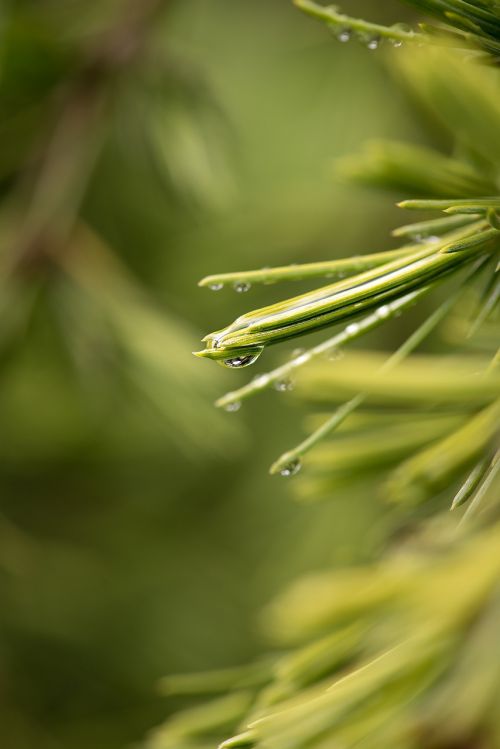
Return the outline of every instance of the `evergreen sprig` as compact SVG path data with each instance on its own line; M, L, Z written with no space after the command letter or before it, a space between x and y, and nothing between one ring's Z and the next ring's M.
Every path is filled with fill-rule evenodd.
M487 61L495 61L500 52L500 26L498 5L494 3L484 3L480 1L452 0L406 0L412 5L438 18L443 23L437 27L426 23L420 24L420 30L416 31L399 22L390 27L351 17L340 12L336 6L323 6L311 0L294 0L295 5L307 14L323 22L332 29L340 41L345 42L354 36L367 45L369 49L376 49L382 40L389 40L395 47L408 43L450 43L461 48L481 48L488 54L494 56Z
M196 355L220 362L233 369L252 365L270 345L283 342L342 322L344 329L324 342L301 352L286 363L253 379L250 383L217 400L217 405L234 411L242 401L269 387L286 390L298 385L296 393L314 404L329 392L338 400L338 377L344 369L335 362L327 362L323 358L404 311L430 292L452 283L455 289L436 311L375 374L373 369L347 367L346 378L355 383L360 372L366 373L361 387L303 441L283 454L270 469L287 477L297 473L305 457L313 463L312 471L297 486L309 486L308 495L321 494L336 484L326 480L329 473L345 482L346 472L326 450L318 452L317 445L332 434L382 383L387 383L386 391L397 392L388 370L416 349L437 324L445 320L464 295L486 288L474 309L469 309L469 328L475 333L494 315L498 289L496 266L500 244L497 216L500 200L493 192L498 184L498 160L495 151L474 158L450 158L421 147L381 144L369 149L353 161L343 160L340 166L342 177L371 182L391 191L403 188L427 197L400 201L400 208L445 213L444 218L428 219L400 227L393 233L411 241L397 250L326 262L209 276L199 284L218 289L226 285L276 282L333 275L337 280L318 289L242 315L230 325L205 337L206 348ZM444 121L449 122L446 91L454 86L458 73L457 53L436 50L431 58L416 51L401 58L401 68L428 105L439 110ZM474 150L476 130L492 132L492 121L500 128L500 109L485 97L495 83L490 72L469 63L473 70L461 76L466 90L472 90L475 75L474 96L488 108L488 123L472 115L462 138ZM427 491L418 490L407 460L387 485L388 496L431 495L445 480L428 480ZM473 464L475 453L468 453L444 474L451 483ZM483 375L488 398L481 405L492 403L499 396L496 369ZM431 372L422 381L423 401L433 405L436 395ZM491 428L484 428L482 449L490 452L497 436L494 416ZM441 86L435 86L434 65L439 65ZM452 380L457 361L451 360L447 369ZM405 389L414 394L420 390L411 380ZM396 366L394 377L401 379L406 369ZM450 109L460 106L453 92ZM489 368L488 358L481 363L483 371ZM422 445L424 462L431 457ZM470 414L471 428L474 432L474 414ZM464 426L464 444L469 433ZM461 394L465 406L464 381ZM470 388L477 388L472 377ZM323 454L323 468L318 456Z
M414 196L399 203L402 208L427 212L422 218L393 232L409 242L396 251L322 263L211 276L200 283L216 289L226 284L264 283L335 275L333 283L240 316L234 323L205 337L206 348L197 354L234 368L250 366L268 346L341 323L342 331L220 399L217 404L234 411L239 402L271 386L289 390L321 411L308 418L310 436L280 457L271 470L288 477L297 474L302 459L305 469L294 483L300 495L309 500L329 496L360 479L372 491L377 479L381 497L410 506L431 499L434 510L443 507L442 494L454 514L423 523L376 565L312 575L296 583L266 610L262 621L280 650L256 671L243 669L177 680L180 692L224 696L171 719L151 735L147 749L207 749L220 740L222 749L377 749L383 745L407 749L446 749L459 746L497 748L500 735L499 708L500 666L496 641L499 624L499 487L500 357L498 349L500 131L499 74L495 67L478 66L468 54L446 47L451 36L457 47L479 45L495 63L500 41L500 4L494 0L411 3L446 22L444 36L376 26L306 0L297 0L300 9L334 27L338 35L375 34L397 41L431 43L422 53L415 44L393 64L450 133L454 157L411 146L377 144L341 164L341 176ZM362 350L339 357L347 344L391 319L432 292L436 308L390 356ZM444 355L414 352L438 327L451 345ZM228 723L232 723L233 737L225 740Z

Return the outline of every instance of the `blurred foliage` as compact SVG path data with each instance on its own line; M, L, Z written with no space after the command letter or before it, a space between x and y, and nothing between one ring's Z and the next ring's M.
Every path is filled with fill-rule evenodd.
M56 333L53 345L59 346L58 364L68 373L74 368L74 396L79 399L80 379L90 384L104 401L121 387L145 396L170 424L169 435L187 448L208 446L199 434L210 425L223 440L225 427L210 411L203 391L210 392L210 381L200 377L182 353L190 340L174 314L163 316L132 276L112 256L113 237L108 237L91 206L95 186L107 194L106 203L112 213L117 188L100 170L114 148L126 152L152 146L155 167L165 174L163 189L166 202L191 191L190 182L209 191L208 178L192 173L191 144L169 136L159 111L169 98L174 102L168 112L177 118L181 109L194 132L203 127L189 100L196 96L196 79L183 81L152 34L161 15L163 3L151 0L140 5L107 3L99 10L77 2L60 16L57 2L42 10L39 5L14 6L5 14L1 88L6 161L2 165L3 246L2 286L12 298L6 304L17 312L3 317L2 341L15 370L20 324L24 328L31 349L31 322L38 314L38 304L49 313ZM131 207L140 203L144 188L154 189L155 177L152 163L144 186L137 180L128 197ZM156 157L159 144L153 128L163 128L168 146L161 161ZM198 137L200 154L211 152L208 127ZM93 413L88 429L105 415L102 411ZM197 107L210 109L201 96L197 96ZM178 173L177 159L186 167L183 174ZM129 162L127 180L132 177L133 164ZM146 88L148 103L140 105ZM167 394L174 387L175 400ZM140 118L133 116L139 104Z
M377 747L389 741L399 747L498 746L498 685L500 670L495 640L498 624L498 524L471 539L458 535L448 522L431 525L391 553L380 564L315 574L296 583L265 611L265 626L285 650L260 672L260 685L249 682L244 671L235 669L221 684L220 674L205 675L203 682L193 675L190 682L169 681L172 694L189 686L194 695L232 688L233 696L214 699L211 703L179 714L153 734L147 746L161 749L214 746L229 721L237 724L251 702L249 714L243 723L250 726L222 747L253 747L356 746Z

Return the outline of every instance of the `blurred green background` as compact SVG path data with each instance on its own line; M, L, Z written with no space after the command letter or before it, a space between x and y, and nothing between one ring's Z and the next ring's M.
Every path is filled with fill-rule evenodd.
M355 43L341 44L285 0L187 0L165 3L153 20L141 12L156 3L27 1L4 3L1 20L0 105L0 164L2 264L0 506L0 745L8 749L111 749L134 744L176 706L155 693L155 682L163 674L241 663L265 649L256 614L281 586L302 570L370 558L383 536L384 512L369 495L349 494L310 508L293 502L289 482L266 475L270 461L302 435L300 407L287 404L287 394L268 392L234 414L215 412L213 398L249 378L192 358L200 338L246 310L297 292L300 285L256 288L245 294L196 288L205 274L374 251L395 246L388 233L400 220L392 201L333 181L332 159L356 150L367 138L423 139L412 104L404 98L391 74L390 57ZM388 22L410 18L398 2L347 2L345 10ZM73 90L84 93L83 127L72 130ZM260 361L256 374L285 359L290 352L278 347ZM398 329L391 327L370 340L388 346ZM136 26L140 28L140 51L134 52Z

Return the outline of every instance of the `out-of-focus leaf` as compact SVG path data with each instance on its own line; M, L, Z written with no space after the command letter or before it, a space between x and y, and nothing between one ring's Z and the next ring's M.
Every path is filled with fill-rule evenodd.
M346 645L346 651L357 664L325 681L321 681L249 717L248 732L250 746L277 749L313 747L323 749L341 740L345 747L376 747L389 737L396 738L398 746L419 747L437 738L473 737L478 732L495 737L499 718L491 711L500 677L496 661L482 668L481 637L490 639L498 626L498 525L472 539L444 543L431 533L422 545L400 551L380 565L362 570L337 571L303 579L273 604L268 613L268 621L281 640L307 638L316 633L355 622L363 628L362 651L358 637ZM448 713L464 699L464 711L458 729L452 718L442 724L442 710ZM297 653L298 662L314 662L314 647L307 646ZM277 692L287 684L278 668L275 687ZM471 678L476 687L473 700L468 700ZM453 657L458 647L462 654L457 664Z
M462 197L464 195L486 195L495 191L496 185L493 181L472 166L459 160L443 156L436 151L424 147L388 141L375 141L367 144L359 155L348 156L337 162L337 170L340 175L350 180L371 186L383 187L400 193L440 198Z
M108 365L120 367L126 379L130 381L140 398L145 396L169 424L169 437L180 446L210 451L227 448L226 438L235 438L234 427L214 413L208 396L215 381L197 370L192 359L186 352L187 328L171 315L162 315L127 274L119 262L98 238L87 230L81 230L80 241L64 259L64 269L79 291L87 296L90 303L98 309L109 332L111 344L107 352L112 358ZM78 330L78 319L73 316L72 325ZM73 307L73 315L79 315L78 308ZM67 300L71 305L74 299L71 295ZM207 430L210 430L211 438L207 440Z
M497 439L500 429L500 400L498 400L471 418L466 423L438 442L411 457L396 470L387 483L386 490L388 496L394 500L422 501L448 486L478 459L492 450Z
M200 749L212 745L223 735L225 731L238 724L251 704L252 694L247 692L237 692L199 706L178 713L153 732L146 744L147 749Z
M401 56L400 65L408 84L414 87L418 94L436 116L457 139L498 167L500 163L500 147L497 135L500 124L500 105L498 95L500 82L498 69L482 68L472 65L464 65L461 56L450 51L427 49L425 51L413 50L411 55Z
M480 357L415 355L381 376L376 375L385 360L383 355L374 351L353 352L338 362L316 362L301 371L297 379L297 394L312 403L338 403L361 391L368 393L368 402L384 405L399 406L406 404L432 404L439 407L452 408L470 408L487 403L499 395L500 389L500 378L496 372L485 372L490 361Z

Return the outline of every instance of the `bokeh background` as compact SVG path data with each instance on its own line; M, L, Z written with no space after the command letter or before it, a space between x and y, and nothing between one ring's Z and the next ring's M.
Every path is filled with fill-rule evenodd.
M156 680L164 674L243 663L268 646L259 629L258 610L300 571L371 558L383 537L384 511L368 492L348 492L316 506L303 506L292 499L291 482L266 474L272 459L302 436L300 407L285 393L268 392L234 413L219 413L211 406L214 398L250 377L191 357L201 337L248 309L300 291L301 285L254 288L245 294L196 288L198 279L209 273L323 259L395 247L388 233L399 221L392 196L375 195L334 180L333 159L358 149L367 138L390 137L424 143L438 137L428 125L423 130L414 105L401 94L386 51L373 52L357 43L342 44L284 0L180 0L168 2L16 0L3 3L0 20L0 240L2 245L0 347L0 594L0 745L8 749L111 749L135 745L177 705L156 694ZM398 2L346 2L346 11L387 22L412 18ZM280 347L259 362L256 374L285 359L291 352ZM371 345L390 346L395 327L372 336Z

